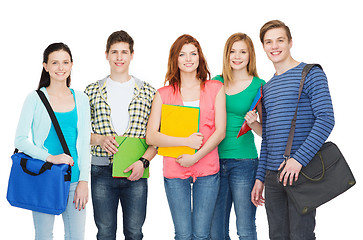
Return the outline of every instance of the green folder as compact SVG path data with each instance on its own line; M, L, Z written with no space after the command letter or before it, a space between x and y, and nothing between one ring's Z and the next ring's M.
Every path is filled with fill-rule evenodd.
M143 156L148 147L145 139L139 138L128 137L120 136L116 136L115 139L119 144L118 151L113 158L113 171L112 176L117 178L120 177L129 177L132 171L124 173L124 170L127 169L130 165L139 160L139 158ZM149 178L149 168L145 168L142 178Z

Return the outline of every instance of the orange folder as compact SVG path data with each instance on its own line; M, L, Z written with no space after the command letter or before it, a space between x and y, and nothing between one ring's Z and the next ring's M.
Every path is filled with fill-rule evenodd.
M162 106L160 132L166 135L176 137L187 137L194 133L199 132L199 115L200 111L199 107L194 107L174 105L162 104ZM159 155L171 157L176 158L183 154L194 154L196 151L196 149L184 146L179 146L177 147L158 147L158 153Z

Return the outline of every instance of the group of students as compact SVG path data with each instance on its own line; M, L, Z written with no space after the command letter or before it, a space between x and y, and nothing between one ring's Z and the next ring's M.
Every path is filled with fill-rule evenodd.
M260 39L265 52L277 71L268 83L258 78L254 46L247 34L237 33L229 37L224 48L222 74L211 79L210 72L199 42L190 35L181 35L171 46L164 86L156 91L151 85L129 74L129 66L133 58L133 39L124 31L114 32L108 37L105 54L110 66L110 75L87 86L83 93L70 88L70 75L73 62L71 52L67 45L60 43L51 44L44 52L42 74L38 89L44 92L52 106L71 152L71 156L64 154L50 119L35 91L30 93L24 103L16 133L15 147L33 157L56 164L68 164L72 166L72 177L67 208L62 215L65 228L65 239L84 239L85 227L85 207L88 201L88 182L91 175L91 189L94 220L98 229L97 238L103 240L116 239L117 211L120 201L123 215L123 231L126 239L143 239L142 229L146 216L147 194L148 189L147 178L142 178L144 171L157 153L157 147L187 146L197 150L194 155L184 154L176 158L163 157L164 186L175 229L175 240L229 239L229 221L232 203L235 210L238 239L257 239L255 219L257 206L265 204L269 226L269 239L315 239L315 211L302 216L296 210L287 196L283 186L297 180L301 168L307 164L327 138L334 125L334 115L326 77L320 68L314 67L307 76L300 101L291 158L283 165L283 156L292 118L295 111L302 70L306 64L293 59L290 53L292 38L289 28L278 19L266 23L260 30ZM199 131L185 138L165 135L160 130L162 104L200 107ZM143 156L124 171L132 174L127 178L112 178L113 157L119 146L114 137L119 136L145 138L149 146ZM54 215L33 212L35 239L53 239ZM256 110L248 111L252 101L263 84L263 97ZM263 138L259 159L252 131ZM240 127L245 120L252 130L237 138ZM278 176L278 170L282 170L282 174Z

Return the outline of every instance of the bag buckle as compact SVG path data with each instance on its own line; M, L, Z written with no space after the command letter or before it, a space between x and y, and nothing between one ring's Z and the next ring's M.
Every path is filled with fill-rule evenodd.
M289 156L283 155L283 158L285 159L285 163L289 158L290 160L290 154Z

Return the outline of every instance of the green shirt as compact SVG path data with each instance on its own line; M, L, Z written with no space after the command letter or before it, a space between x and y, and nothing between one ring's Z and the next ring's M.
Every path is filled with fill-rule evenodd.
M253 159L258 157L258 155L254 140L254 134L250 131L243 135L237 138L238 133L244 121L244 118L250 107L256 95L258 90L261 86L265 84L265 81L260 79L254 76L251 84L244 90L236 94L230 95L226 94L226 107L227 117L226 136L224 140L220 143L218 147L219 157L222 159L230 158L235 159ZM213 78L214 80L218 80L224 83L224 79L219 75Z

